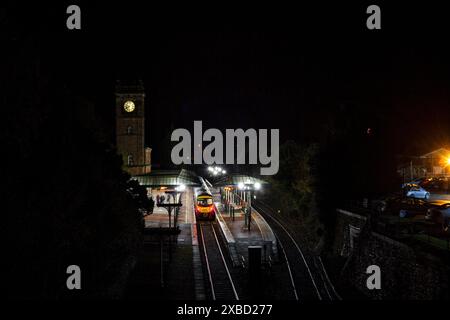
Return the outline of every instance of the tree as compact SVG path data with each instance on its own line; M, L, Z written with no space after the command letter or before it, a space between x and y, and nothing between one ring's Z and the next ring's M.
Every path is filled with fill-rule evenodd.
M3 116L4 122L1 127L1 144L5 151L6 169L2 173L3 181L7 186L2 203L4 216L8 222L7 235L6 270L5 277L9 296L13 298L49 298L54 299L71 298L114 297L121 295L127 273L131 267L142 238L142 215L138 208L148 205L142 202L142 190L134 186L139 199L134 198L127 190L129 186L129 175L121 170L122 163L113 146L105 137L95 115L95 106L82 97L74 94L53 73L39 56L39 42L21 35L14 35L21 39L19 53L14 56L3 73L10 87L1 98L8 107ZM81 268L83 290L68 291L66 286L67 266L76 264Z
M318 231L322 229L322 224L319 218L319 213L316 202L316 168L315 163L317 159L318 146L314 144L303 146L298 144L293 141L288 141L280 147L280 168L278 173L270 178L270 192L266 194L272 206L288 218L298 222L297 228L301 228L303 235L314 243L318 242Z

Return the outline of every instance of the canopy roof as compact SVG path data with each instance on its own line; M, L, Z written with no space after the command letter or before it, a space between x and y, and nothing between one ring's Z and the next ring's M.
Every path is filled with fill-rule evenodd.
M230 174L232 175L227 175L218 179L218 180L213 181L212 183L215 187L236 186L240 183L249 184L260 183L261 185L264 184L268 184L266 181L253 177L245 175L239 174Z
M200 186L200 182L197 175L194 172L183 169L179 170L162 170L154 171L147 175L135 176L132 178L138 181L141 185L149 187L162 186L178 186L183 184L187 186Z

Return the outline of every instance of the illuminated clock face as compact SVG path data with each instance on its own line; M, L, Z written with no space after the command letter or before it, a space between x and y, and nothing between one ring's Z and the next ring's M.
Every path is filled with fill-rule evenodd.
M135 110L135 105L133 101L126 101L123 106L125 111L127 112L131 112Z

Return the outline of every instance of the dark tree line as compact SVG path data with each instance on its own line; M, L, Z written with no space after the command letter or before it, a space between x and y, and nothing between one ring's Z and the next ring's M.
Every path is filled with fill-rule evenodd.
M270 192L264 193L267 200L272 202L272 206L290 219L297 220L302 227L306 238L316 244L324 234L329 241L332 237L335 225L336 208L347 205L351 201L366 199L374 199L395 190L401 185L396 172L395 154L391 151L389 138L383 130L383 126L379 125L380 117L375 113L366 113L353 106L342 106L329 110L322 123L317 124L322 133L315 142L301 143L290 141L285 142L280 148L280 169L277 175L270 178L271 187Z
M117 154L109 135L95 113L97 107L68 89L64 80L59 78L48 68L40 53L41 45L35 36L10 27L7 39L13 46L5 60L1 81L2 91L2 110L1 141L4 163L2 171L2 212L8 223L6 229L7 239L2 258L6 271L3 276L7 284L7 291L10 298L47 298L54 299L108 297L119 297L123 291L128 273L134 265L135 255L140 244L143 220L141 210L151 210L151 205L146 196L146 190L135 183L129 181L130 176L121 170L122 160ZM68 265L78 265L81 269L81 290L69 291L66 286Z

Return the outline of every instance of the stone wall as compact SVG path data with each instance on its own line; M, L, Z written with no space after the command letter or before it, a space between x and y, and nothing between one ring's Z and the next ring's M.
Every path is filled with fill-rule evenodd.
M370 299L383 300L417 300L450 299L449 288L449 281L450 270L449 257L444 255L440 257L377 233L371 231L364 218L341 210L338 214L336 241L334 248L335 254L348 257L341 276L349 283ZM371 275L366 273L367 267L371 265L376 265L380 267L381 273L381 289L369 290L366 285L367 278ZM354 240L353 249L350 243L351 239L350 231L350 225L361 226L360 235Z

